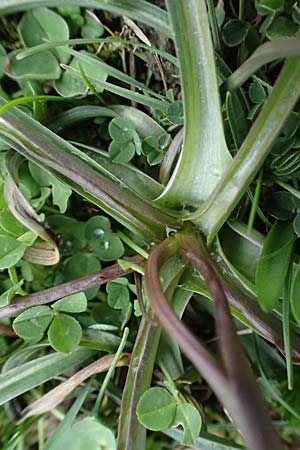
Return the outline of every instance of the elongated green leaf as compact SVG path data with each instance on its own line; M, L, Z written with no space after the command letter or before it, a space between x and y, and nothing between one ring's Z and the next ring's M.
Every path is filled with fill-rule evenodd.
M91 84L96 86L96 91L106 90L121 97L131 100L148 107L162 111L166 111L169 105L167 101L163 99L159 99L133 91L127 88L121 87L115 84L105 81L107 74L105 71L107 68L103 63L97 70L97 65L98 61L96 59L92 60L90 59L86 60L83 69L88 71L87 78ZM58 92L65 97L77 95L82 92L83 87L83 83L79 77L82 73L75 60L73 64L63 67L75 76L66 80L58 81L55 85ZM83 52L77 52L78 58L82 58ZM72 84L68 89L68 83ZM102 71L98 71L100 67ZM77 86L78 82L80 86Z
M78 151L77 156L83 160L87 161L91 167L95 168L96 170L112 179L121 186L123 186L135 193L145 200L152 200L162 192L163 186L143 172L138 169L133 165L129 164L118 164L110 162L109 155L105 152L97 149L74 141L73 144L80 149L85 151Z
M63 66L64 71L60 79L55 81L54 86L57 92L64 97L71 97L83 95L87 87L85 80L82 78L81 71L83 71L88 80L92 83L96 92L103 92L103 84L106 80L108 75L104 67L97 67L94 60L87 58L82 61L81 55L87 52L83 51L77 52L80 56L75 56L72 60L69 65ZM67 51L64 55L68 55Z
M226 86L228 90L234 90L240 86L261 67L266 64L275 60L295 56L300 56L300 38L287 38L285 39L277 39L273 41L264 43L252 54L250 58L241 65L226 81Z
M295 237L292 223L288 222L283 222L277 221L273 226L264 243L262 253L258 263L256 275L256 283L258 295L258 300L261 306L265 310L269 310L273 308L283 293L283 289L286 279L292 254Z
M173 174L164 191L158 199L161 204L180 207L188 205L196 206L207 199L225 171L231 159L225 141L219 97L214 54L205 2L201 0L168 0L167 4L175 36L176 45L180 66L184 102L185 132L183 149Z
M198 437L196 441L191 448L197 450L246 450L241 446L240 445L221 438L215 435L206 432L202 432L200 437ZM163 431L163 433L181 443L183 439L183 431L176 429L168 429Z
M5 182L5 190L4 192L7 204L11 212L21 224L41 238L44 242L37 244L26 249L25 257L32 262L45 265L52 265L57 263L60 257L57 245L41 220L33 208L19 189L17 183L18 173L18 169L23 160L21 156L12 152L8 152L6 156L6 166L7 174Z
M178 63L177 58L171 54L157 48L148 45L143 43L120 38L116 36L112 37L102 38L80 38L70 39L62 41L57 41L48 43L44 43L37 46L21 50L19 56L18 54L18 59L21 59L32 54L46 50L52 50L58 47L70 45L100 44L111 43L113 44L116 43L133 46L147 50L152 53L156 53L163 58L170 62L176 66Z
M295 317L296 321L300 324L300 265L298 265L293 277L291 291L291 305L294 317Z
M150 136L158 137L165 133L165 131L157 122L144 112L132 107L124 105L111 105L109 108L92 105L87 105L85 106L79 106L63 112L59 114L48 123L48 127L57 133L71 126L75 123L91 118L104 117L109 117L113 118L119 116L125 117L133 123L138 134L143 138Z
M158 344L161 333L161 326L156 326L150 321L142 318L132 354L131 361L122 398L122 410L127 412L127 414L121 414L119 423L117 447L123 450L140 450L145 448L145 429L139 422L137 418L136 411L137 404L141 396L150 386L155 358ZM176 286L183 267L181 262L176 258L167 262L163 269L162 274L164 282L164 287L168 292L171 297Z
M212 194L206 205L201 209L195 213L190 215L189 219L195 221L202 229L207 236L210 242L230 215L236 205L243 195L267 156L273 143L298 99L300 94L300 58L290 58L286 63L270 95L256 121L250 131L237 155Z
M169 26L166 12L148 2L141 0L136 0L133 5L132 0L73 0L71 5L75 6L77 5L86 8L101 9L106 10L118 15L125 15L135 20L140 21L156 29L160 32L171 36L171 31ZM54 7L58 6L61 7L70 5L70 0L1 0L0 5L0 15L9 14L21 11L25 11L34 8L43 6Z
M94 170L72 154L77 150L71 145L16 108L5 112L0 118L0 135L14 148L28 158L41 165L45 164L48 169L52 169L61 174L70 186L85 197L94 202L126 226L143 237L147 241L155 239L160 235L164 235L166 226L177 226L177 220L172 218L130 192Z
M93 69L90 73L88 71L87 75L91 82L95 81L96 82L98 81L97 72L104 73L118 80L135 87L141 91L147 92L148 94L163 100L165 96L158 94L144 84L136 80L132 77L106 63L99 58L93 55L83 51L79 52L71 48L66 51L75 57L74 58L80 60L82 64L86 64ZM99 81L102 81L101 77Z
M44 450L54 450L61 440L65 434L69 432L70 428L76 417L89 391L90 386L89 382L79 394L76 400L71 407L60 424L57 427L52 434L51 434L44 447Z
M86 349L79 349L68 355L57 353L50 354L25 363L0 375L0 405L18 396L60 374L66 370L74 366L83 362L93 355L94 351Z

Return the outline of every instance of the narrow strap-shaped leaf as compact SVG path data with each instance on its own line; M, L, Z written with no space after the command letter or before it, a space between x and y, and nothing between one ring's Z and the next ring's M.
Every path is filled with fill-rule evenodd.
M283 294L283 290L286 282L286 278L290 267L293 249L295 238L293 226L292 222L285 222L277 221L272 228L265 240L263 247L262 253L258 262L256 277L256 283L259 303L264 310L269 310L275 307L279 299Z
M72 154L78 151L70 144L16 108L12 108L0 116L0 135L10 146L26 157L41 165L45 165L49 169L55 170L75 190L97 204L120 222L143 237L146 242L154 240L165 234L165 226L177 227L177 220L172 218L117 184L107 177L104 177ZM4 104L3 99L0 103Z
M64 371L78 364L83 362L89 358L94 354L94 351L85 348L81 348L70 354L54 353L33 360L25 363L0 375L0 403L1 405L8 401L62 373Z
M200 225L202 229L208 237L209 243L230 215L234 208L242 197L246 190L269 153L272 144L278 135L285 121L298 99L300 94L300 58L294 57L287 61L264 106L256 121L247 136L244 142L236 156L204 207L189 216L189 219Z
M55 450L56 445L64 434L66 432L67 432L72 425L76 417L79 412L81 407L85 400L90 388L90 383L87 383L78 396L76 400L71 407L60 424L56 428L45 443L44 450Z
M141 396L150 386L155 358L160 336L162 330L160 326L154 323L152 310L146 312L152 314L150 322L143 317L140 324L132 355L122 399L121 411L118 431L117 450L145 450L145 430L138 420L136 413L137 404ZM164 267L162 272L163 278L163 288L171 299L182 271L182 263L176 259L168 262Z
M209 21L204 0L166 0L174 33L177 52L180 68L183 91L185 130L183 148L175 169L164 191L157 200L161 204L178 207L187 206L198 206L206 200L219 181L230 162L231 158L227 148L224 135L215 64L214 52L211 39Z
M231 91L239 87L261 67L268 63L278 59L287 58L293 56L300 56L300 38L287 38L285 39L276 39L265 43L258 47L252 55L232 74L228 78L225 83L226 88Z
M17 174L19 165L21 164L23 160L21 156L12 152L9 152L6 157L6 165L7 175L5 181L5 196L8 207L11 212L24 226L38 235L44 242L28 247L24 255L24 258L36 264L47 265L53 265L58 263L60 258L58 247L53 239L47 230L46 225L41 221L36 213L19 189L17 185Z
M20 60L30 55L46 50L51 49L62 46L69 45L101 44L104 43L118 43L126 45L130 45L135 47L144 49L156 54L156 53L168 61L175 65L179 65L176 57L164 51L159 49L140 42L133 41L121 38L114 36L115 37L99 38L94 38L90 39L86 38L80 38L70 39L63 41L54 41L37 45L33 47L27 48L20 51L17 56L17 60Z

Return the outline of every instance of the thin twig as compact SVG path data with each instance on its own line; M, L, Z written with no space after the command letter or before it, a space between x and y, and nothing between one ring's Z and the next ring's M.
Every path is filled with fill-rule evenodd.
M100 271L62 284L24 297L16 297L12 303L4 307L0 308L0 318L8 317L16 314L30 307L40 305L47 304L72 294L86 290L94 286L99 286L108 282L109 281L119 277L127 275L133 272L133 269L123 270L117 263ZM144 261L143 257L137 256L128 259L128 260L141 265Z

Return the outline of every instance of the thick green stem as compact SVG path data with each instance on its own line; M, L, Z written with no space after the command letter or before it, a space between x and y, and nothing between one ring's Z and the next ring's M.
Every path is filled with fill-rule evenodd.
M210 242L228 218L235 207L243 195L269 153L272 144L278 135L286 119L293 108L299 97L300 91L300 58L296 57L288 59L262 111L249 133L240 150L227 171L215 189L205 207L194 213L188 218L201 227Z
M141 322L132 355L122 399L122 405L120 413L117 446L117 450L145 450L146 429L138 422L136 412L137 404L141 396L150 385L152 377L153 367L156 355L157 348L162 329L160 326L153 326L153 324L143 318Z
M146 320L143 316L135 343L129 368L125 387L123 393L118 433L117 450L145 450L146 440L146 433L144 428L139 422L136 413L137 404L141 396L150 385L152 377L153 368L160 336L162 331L162 327L154 323L154 317L152 314L151 321ZM167 296L171 299L177 285L178 277L181 273L183 267L181 262L175 259L167 262L162 272L164 288ZM168 256L170 257L176 252L177 246L171 247Z
M184 146L173 174L164 191L157 200L161 204L178 207L183 207L187 205L198 206L206 200L219 181L230 162L230 156L225 142L216 73L214 52L210 33L209 20L204 0L167 0L168 10L174 33L177 53L179 59L184 103Z

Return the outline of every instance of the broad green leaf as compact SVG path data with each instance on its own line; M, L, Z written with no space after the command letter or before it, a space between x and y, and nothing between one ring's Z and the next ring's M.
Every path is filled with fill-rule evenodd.
M278 191L273 193L268 197L268 201L266 204L266 211L270 214L277 219L284 221L291 220L295 216L296 210L296 206L293 195L286 191Z
M45 382L67 370L85 361L93 355L94 351L85 348L81 348L68 355L60 353L53 353L33 360L0 374L0 405L1 405Z
M93 217L89 219L86 223L85 228L85 236L87 240L94 250L99 245L99 241L103 238L104 233L109 232L110 232L110 223L108 218L104 216L93 216Z
M27 310L17 316L13 323L13 328L17 335L21 337L26 340L40 340L43 336L45 331L49 325L53 317L53 312L50 307L44 305L28 308Z
M4 292L0 294L0 307L2 307L10 303L10 301L16 296L14 295L21 294L21 292L24 296L24 292L21 288L24 282L24 280L20 280L17 284L15 284Z
M242 43L245 39L247 35L249 29L249 25L248 23L241 20L235 19L226 23L223 29L223 39L226 45L230 47L233 47L238 45Z
M24 254L26 249L26 245L13 237L8 235L0 235L0 270L8 268L14 265L21 259Z
M122 278L120 278L107 283L106 290L108 294L107 301L109 305L115 309L120 309L127 308L129 303L130 298L128 289L127 284L127 278L125 283Z
M76 253L67 261L63 270L63 273L67 281L68 281L87 275L89 275L100 270L101 266L99 259L94 255L89 253L82 252ZM100 287L96 286L85 291L88 300L96 296L96 295Z
M173 426L178 427L180 424L184 430L184 434L183 438L182 443L186 445L193 445L198 437L201 429L201 422L202 424L201 416L197 408L193 405L189 403L180 403L177 407L176 414L174 419Z
M250 85L249 90L249 96L252 102L258 104L259 104L263 103L267 96L266 92L263 86L258 80L254 80Z
M266 36L271 40L282 38L289 38L295 36L298 30L298 28L297 24L294 24L293 21L288 18L283 16L279 16L271 23L266 32Z
M221 438L214 434L206 433L208 432L202 431L200 437L198 437L196 441L192 447L193 450L245 450L245 448L238 444L230 440ZM170 437L178 442L182 442L184 433L181 429L174 429L163 430L163 433Z
M126 163L128 162L134 157L135 153L135 147L133 143L131 142L121 143L114 141L112 141L109 146L109 155L112 162L117 163Z
M49 51L47 51L35 54L32 55L20 60L17 59L17 56L20 51L18 50L9 55L10 63L9 67L9 71L6 71L7 75L17 80L26 80L30 79L35 80L55 80L59 78L61 73L61 69L57 60L53 54Z
M26 232L26 230L23 226L12 214L12 213L7 210L2 210L0 213L0 227L7 233L12 235L16 237L18 237Z
M53 204L58 206L61 213L65 213L68 205L68 201L72 193L72 189L66 184L61 181L54 175L45 169L42 168L36 164L29 162L29 169L31 174L37 183L41 186L52 186L52 196Z
M80 54L89 54L84 51L78 52L79 56L74 57L69 65L65 66L65 70L61 78L54 83L54 87L61 96L66 97L71 97L81 95L85 92L87 86L85 82L82 78L78 64L80 63L84 72L86 76L93 85L97 92L103 92L103 82L106 81L107 75L104 69L100 70L95 61L91 58L83 61L80 57ZM100 81L97 85L97 80Z
M87 243L85 237L85 224L65 215L55 215L47 217L47 221L51 227L55 232L61 236L62 240L62 245L60 249L62 254L69 255L73 253L76 253L81 250L85 247Z
M5 71L5 68L8 61L8 58L5 50L3 46L1 44L0 46L0 78L2 77Z
M125 143L129 142L133 139L134 131L135 131L133 123L129 120L123 117L117 117L113 119L112 119L109 125L109 133L112 139L116 142L121 143Z
M94 245L94 250L97 256L103 261L113 261L123 256L124 252L124 247L122 242L120 238L115 234L111 232L105 232L100 240L99 240L98 245Z
M256 0L256 3L255 1L257 12L261 15L270 14L270 12L274 11L278 12L282 12L284 7L284 0Z
M102 424L94 417L85 417L85 418L77 422L64 433L56 443L48 450L65 450L66 448L70 448L78 450L116 450L116 443L114 435L111 430Z
M69 30L66 21L58 14L47 8L37 8L39 9L34 9L26 13L22 18L19 24L19 32L22 40L26 47L30 47L44 43L46 41L48 42L60 40L65 40L69 39ZM69 59L69 55L64 51L63 47L60 47L52 52L58 57L61 62L66 63Z
M53 204L58 206L60 211L60 213L65 213L67 209L68 205L68 201L72 193L72 190L67 184L60 181L55 177L54 176L52 183L52 198Z
M296 321L300 324L300 265L299 263L293 277L291 289L291 305L294 317L295 317Z
M183 125L184 120L184 116L183 105L181 100L177 100L170 105L167 110L166 115L168 119L169 120L174 124L179 125Z
M82 292L74 294L65 297L59 300L52 305L52 308L57 311L67 312L72 313L78 313L83 312L86 310L87 306L87 302L86 295Z
M276 221L265 240L263 247L262 253L258 262L256 277L256 284L258 296L258 300L261 306L265 310L269 310L276 306L279 299L282 294L292 254L295 237L292 222L284 222Z
M165 428L172 426L176 413L177 404L175 398L165 389L158 387L154 387L147 390L141 397L137 406L137 415L140 422L147 428L154 431L159 431Z
M93 16L86 15L85 22L81 29L81 34L83 38L95 38L100 37L104 34L104 30L103 26L98 22L100 21L95 19L97 18Z
M51 345L56 351L64 353L72 353L76 348L79 344L81 338L82 332L81 327L78 321L74 318L68 315L60 313L57 313L54 318L50 326L48 331L48 335L49 341Z
M142 152L147 158L149 165L155 165L162 161L162 160L164 156L163 147L159 146L159 141L156 137L152 136L145 138L142 145ZM169 135L164 135L167 136Z

